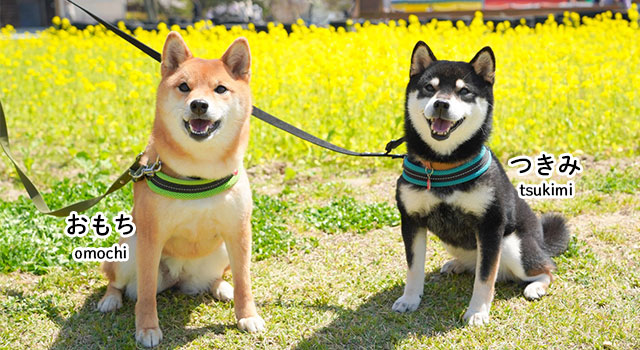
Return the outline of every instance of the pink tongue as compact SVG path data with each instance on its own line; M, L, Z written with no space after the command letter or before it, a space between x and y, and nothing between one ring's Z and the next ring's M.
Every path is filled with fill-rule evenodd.
M435 118L432 123L432 129L437 132L446 132L449 128L451 126L452 122L439 118Z
M190 126L193 131L200 132L206 132L208 128L211 123L209 120L201 119L191 119L189 122Z

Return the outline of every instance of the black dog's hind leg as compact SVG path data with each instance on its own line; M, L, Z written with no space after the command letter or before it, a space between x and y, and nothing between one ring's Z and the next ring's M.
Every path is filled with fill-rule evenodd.
M403 213L401 208L401 226L408 267L407 278L403 296L396 300L392 307L392 311L401 312L415 311L419 306L423 292L425 274L424 269L425 265L426 245L426 227L421 227L418 222L411 217Z
M518 198L518 222L516 236L520 238L520 263L522 268L510 270L519 271L521 275L516 275L519 279L528 283L524 291L524 296L531 300L537 299L545 295L550 284L553 280L552 270L555 270L555 265L549 254L563 251L568 241L568 233L564 224L564 219L551 215L544 216L541 222L534 213L524 201ZM545 243L545 239L551 244L549 248ZM546 232L543 232L544 227L546 227Z

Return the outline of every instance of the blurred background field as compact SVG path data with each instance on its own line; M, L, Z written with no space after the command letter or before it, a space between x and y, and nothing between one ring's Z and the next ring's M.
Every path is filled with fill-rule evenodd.
M135 30L134 35L160 52L168 30L179 29L195 54L202 57L219 57L235 37L244 36L249 39L253 57L252 87L255 105L301 128L345 147L362 151L381 151L387 141L402 136L404 88L407 82L410 53L417 40L425 40L439 59L468 60L483 46L492 46L497 58L495 94L494 131L489 145L502 158L540 152L588 154L599 158L637 155L640 151L637 141L640 135L640 79L634 79L640 62L640 52L637 7L632 7L626 20L619 14L604 13L592 19L569 13L558 23L552 17L534 27L504 23L484 22L480 13L468 26L462 22L436 21L420 24L416 18L377 24L352 24L345 28L306 26L301 20L288 35L281 25L269 25L268 32L208 25L202 21L183 30L162 24L154 31ZM76 29L65 20L56 19L57 27L16 40L11 40L11 29L3 28L0 43L0 94L8 120L13 150L37 179L45 183L52 180L52 169L63 174L75 167L71 159L85 154L95 162L106 161L105 166L120 168L145 147L154 113L155 88L159 80L159 64L101 27L90 26L83 30ZM397 167L394 161L362 160L336 155L303 142L255 120L247 162L249 166L280 160L303 164L346 163L354 165L373 162L385 167ZM13 172L2 157L0 172L5 179Z

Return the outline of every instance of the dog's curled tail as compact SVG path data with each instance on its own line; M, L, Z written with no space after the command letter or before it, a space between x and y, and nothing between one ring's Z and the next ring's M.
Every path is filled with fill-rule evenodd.
M541 219L542 227L543 228L544 244L545 251L552 256L556 256L562 253L567 249L570 238L565 219L560 214L544 214Z

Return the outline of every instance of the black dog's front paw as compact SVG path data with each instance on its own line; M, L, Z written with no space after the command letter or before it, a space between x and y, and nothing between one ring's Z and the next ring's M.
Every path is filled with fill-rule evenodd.
M408 312L413 312L418 308L421 301L421 296L417 295L404 295L397 299L393 305L392 308L393 311L401 313Z

